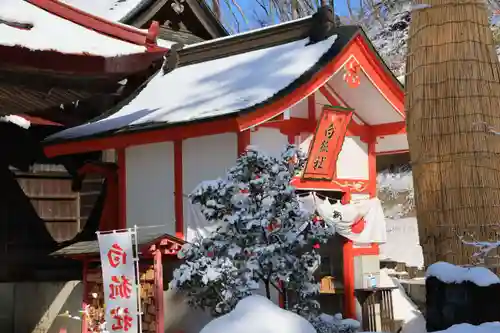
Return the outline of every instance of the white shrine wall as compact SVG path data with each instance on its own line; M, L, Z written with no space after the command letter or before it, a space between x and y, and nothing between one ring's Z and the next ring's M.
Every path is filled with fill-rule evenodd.
M237 157L237 133L225 133L221 134L188 139L183 141L183 176L183 190L184 194L183 203L184 229L186 240L189 241L196 237L200 232L202 235L211 229L206 227L206 222L199 216L197 211L192 208L190 200L186 196L190 194L201 182L213 180L224 176L229 168L234 167Z
M392 135L380 137L377 137L377 141L375 151L376 149L376 153L382 153L386 154L404 151L408 151L409 148L406 134L399 134L395 135Z
M340 179L369 179L369 167L368 148L368 144L360 140L360 137L352 136L346 136L340 153L339 154L337 162L336 177Z
M254 130L251 130L250 145L254 146L258 149L270 155L275 157L279 157L288 143L288 139L286 135L282 134L279 129L262 127L260 127Z
M158 143L135 146L126 148L125 153L126 185L126 223L127 227L132 227L136 225L140 227L164 225L164 229L160 228L151 230L151 233L156 233L161 231L175 235L174 186L174 150L172 142L162 142Z

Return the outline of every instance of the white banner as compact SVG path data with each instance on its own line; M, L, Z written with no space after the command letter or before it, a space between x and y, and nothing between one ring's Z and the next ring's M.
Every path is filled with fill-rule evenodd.
M103 285L105 301L105 313L106 329L110 332L120 332L137 333L140 326L139 323L140 318L138 308L138 297L137 293L138 289L136 281L136 270L131 231L125 231L102 234L98 234L98 238L101 260L103 280Z

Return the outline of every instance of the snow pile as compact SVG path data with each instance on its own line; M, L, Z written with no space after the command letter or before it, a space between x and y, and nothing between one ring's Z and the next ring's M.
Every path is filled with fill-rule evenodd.
M445 283L461 283L468 281L480 286L488 286L492 284L500 283L500 279L490 270L484 267L463 267L444 262L438 262L429 266L426 273L426 277L435 277Z
M476 326L469 324L461 324L455 325L445 330L436 332L434 333L496 333L500 332L500 322L495 322L493 323L484 323L478 326ZM424 332L426 331L421 331Z
M292 312L284 310L280 308L265 297L256 295L252 295L241 300L232 311L220 317L213 320L204 327L200 333L316 333L315 328L304 318Z
M5 116L1 116L0 118L0 122L6 122L14 124L24 129L28 129L29 128L31 124L30 121L29 121L24 118L20 116L14 115L7 115Z
M394 320L402 320L402 328L401 333L426 333L426 323L424 318L418 308L406 294L405 290L397 279L389 276L387 269L381 269L380 274L380 284L384 287L397 287L397 289L392 290L392 297Z
M62 53L75 54L79 54L83 53L101 56L113 56L146 52L145 47L118 40L96 32L45 11L26 1L20 0L2 0L0 3L0 13L2 20L15 23L29 23L34 26L30 29L21 29L5 24L0 24L0 45L11 46L21 46L33 50L55 50Z

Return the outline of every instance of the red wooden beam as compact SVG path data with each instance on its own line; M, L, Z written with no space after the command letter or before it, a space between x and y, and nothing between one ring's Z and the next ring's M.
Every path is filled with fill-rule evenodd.
M26 0L30 3L52 14L86 28L97 32L101 34L113 37L134 44L147 46L153 50L160 48L156 44L156 38L159 30L153 28L154 24L153 23L151 31L146 32L133 27L122 24L115 23L88 13L64 3L56 0ZM156 30L156 37L153 33Z
M184 222L183 203L184 199L183 192L183 140L175 140L174 143L174 174L175 178L174 181L174 195L175 217L175 231L176 237L180 239L184 239Z

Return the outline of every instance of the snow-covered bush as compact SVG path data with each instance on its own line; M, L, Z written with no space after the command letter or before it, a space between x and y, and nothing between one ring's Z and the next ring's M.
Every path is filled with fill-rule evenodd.
M192 203L200 205L206 219L219 225L217 231L205 238L183 247L178 256L185 261L174 273L170 286L186 293L194 306L209 310L216 316L228 313L235 308L238 301L252 294L262 285L269 299L273 288L285 297L285 290L294 291L294 311L306 318L311 320L319 314L319 304L314 299L319 290L319 286L313 274L320 263L320 255L316 250L334 234L334 228L316 216L312 216L300 208L298 197L290 183L296 170L303 167L305 160L301 153L292 146L288 146L280 158L270 157L250 147L237 161L236 166L230 169L225 178L210 182L203 182L190 196Z

